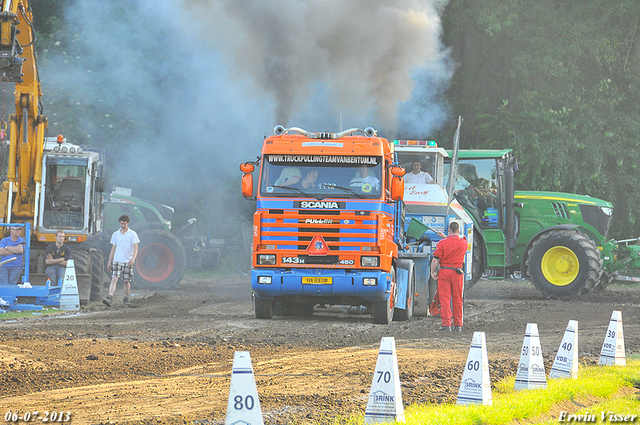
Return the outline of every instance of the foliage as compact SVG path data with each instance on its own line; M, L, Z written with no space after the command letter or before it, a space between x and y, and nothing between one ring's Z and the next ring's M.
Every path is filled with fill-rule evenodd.
M551 190L585 194L611 201L616 206L611 235L620 238L640 234L640 210L634 207L640 202L639 146L640 139L640 10L634 0L625 0L613 3L603 0L578 1L488 0L479 1L452 0L443 16L445 43L452 45L454 57L459 66L448 94L456 112L466 118L463 136L463 147L512 148L520 156L519 189Z
M579 193L610 200L616 207L610 235L619 239L640 234L640 172L640 11L635 0L545 0L450 0L443 12L443 42L449 49L456 70L445 96L451 107L451 116L464 116L462 147L513 148L520 158L518 188ZM107 148L110 184L132 186L140 196L175 206L179 214L215 220L222 215L220 205L232 205L236 215L250 216L250 210L238 195L237 175L229 173L239 157L251 157L259 145L257 139L251 154L231 155L219 168L196 164L193 158L207 158L221 151L215 149L226 107L208 103L203 87L186 78L204 65L197 62L198 53L184 36L178 37L161 23L160 8L144 8L141 2L111 4L96 21L77 0L32 0L45 108L52 134L63 132L71 140ZM138 167L122 166L120 159L126 156L145 156L144 146L173 161L163 184L142 181L142 176L156 172L149 159ZM414 103L424 110L420 117L428 118L430 107L442 93L434 93L424 80L414 94ZM206 200L199 185L182 185L195 173L202 175L198 181L224 180ZM457 120L449 119L447 125L428 137L449 144ZM109 19L112 34L96 37L96 23ZM207 64L211 82L221 74L221 68ZM176 138L191 155L174 153ZM217 98L235 98L217 88ZM222 189L233 192L235 197L223 196ZM238 106L247 100L237 98ZM184 87L196 88L185 93ZM194 110L206 112L195 116ZM405 137L425 137L412 134Z

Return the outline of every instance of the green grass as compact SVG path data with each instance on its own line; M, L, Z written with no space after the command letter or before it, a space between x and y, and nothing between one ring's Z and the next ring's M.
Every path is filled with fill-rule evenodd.
M484 424L491 425L507 424L517 421L531 423L558 423L559 411L567 410L567 406L578 400L577 406L592 404L585 408L570 412L572 414L595 414L600 420L600 411L612 411L618 414L638 414L640 410L640 400L635 396L619 397L621 390L625 387L631 387L640 385L640 356L627 357L627 367L612 366L604 367L596 366L581 368L578 379L548 379L548 389L518 391L514 390L515 377L511 377L495 384L492 394L493 406L467 405L469 406L447 405L411 406L405 411L407 423L424 425L431 424L443 425L447 424L474 425ZM540 421L535 420L540 416Z
M547 389L517 391L513 389L516 377L510 377L496 383L492 391L493 406L447 404L443 405L412 405L405 409L405 423L415 425L473 425L528 424L558 424L560 412L565 411L574 415L595 415L596 422L571 422L575 423L602 423L610 424L608 417L601 421L601 413L612 412L616 415L640 415L640 400L637 394L629 391L624 395L624 390L633 387L640 388L640 356L627 356L627 366L601 366L581 367L578 379L548 379ZM364 416L354 416L349 418L336 418L329 423L336 425L359 425L364 423ZM634 423L640 423L640 418L636 416Z
M8 311L5 313L0 313L0 321L31 317L47 315L47 316L61 314L66 313L61 310L48 307L40 311L30 311L32 310L24 311Z

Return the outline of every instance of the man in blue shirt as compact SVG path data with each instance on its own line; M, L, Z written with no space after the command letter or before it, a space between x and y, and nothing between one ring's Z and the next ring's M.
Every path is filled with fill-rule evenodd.
M0 267L0 284L17 284L23 272L23 266L24 240L21 236L21 227L10 227L10 235L0 240L0 261L4 261L14 257L16 259Z

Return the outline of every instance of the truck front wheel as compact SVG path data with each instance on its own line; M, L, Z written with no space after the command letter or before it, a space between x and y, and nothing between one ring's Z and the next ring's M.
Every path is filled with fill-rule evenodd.
M260 298L256 296L254 299L254 306L256 318L261 319L272 319L274 315L274 301Z
M412 264L409 270L407 296L406 303L407 307L406 309L396 308L394 312L393 320L398 321L406 321L410 320L413 316L414 302L415 284L414 268Z
M602 273L602 262L598 251L594 243L587 235L574 230L563 229L559 230L553 230L540 236L533 244L528 252L527 266L534 285L544 294L549 297L564 297L583 294L592 292Z
M396 279L396 272L394 267L392 270L392 281L391 292L387 300L383 301L378 301L372 302L372 306L371 308L373 319L375 324L388 324L392 322L394 313L394 297L397 292Z

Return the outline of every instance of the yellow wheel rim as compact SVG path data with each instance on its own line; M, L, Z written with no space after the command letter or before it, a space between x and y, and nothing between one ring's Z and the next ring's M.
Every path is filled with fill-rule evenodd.
M571 283L577 278L579 271L579 261L575 253L569 248L562 246L557 246L548 250L544 255L541 262L541 269L544 276L550 283L556 286L565 286Z

